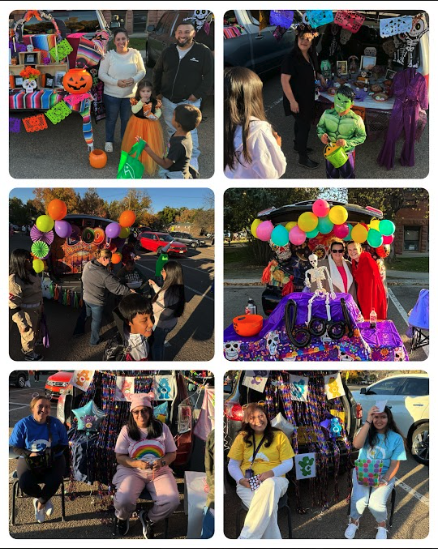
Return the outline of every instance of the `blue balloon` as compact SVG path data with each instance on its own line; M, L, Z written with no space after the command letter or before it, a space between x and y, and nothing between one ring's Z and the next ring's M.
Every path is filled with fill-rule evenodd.
M289 234L286 228L282 225L277 225L273 230L271 234L271 239L273 243L277 246L286 246L289 242Z
M317 228L319 232L323 234L327 234L331 232L333 228L334 224L330 221L328 214L326 217L319 218L318 220L318 224Z
M306 233L307 238L312 239L310 238L315 238L319 233L318 227L316 227L313 231L307 232Z

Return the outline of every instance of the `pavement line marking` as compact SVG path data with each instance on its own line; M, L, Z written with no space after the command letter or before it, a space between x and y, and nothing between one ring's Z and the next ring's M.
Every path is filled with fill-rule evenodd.
M426 505L429 506L429 499L418 492L396 477L396 485L404 490L409 494L416 498L417 500Z
M391 300L403 319L408 326L409 324L408 316L405 310L401 304L395 296L391 288L388 288L388 294ZM424 346L420 348L424 351L424 352L427 358L429 355L429 350L428 346Z
M9 403L9 407L18 405L19 406L12 409L9 410L12 411L13 411L21 409L29 406L29 404L13 403Z
M186 285L184 287L190 290L196 294L201 296L212 301L214 301L214 299L206 294L211 290L211 286L203 293L199 292L199 291L192 288ZM155 273L155 270L149 268L142 265L137 264L137 266L152 272Z
M283 101L283 97L280 97L280 98L276 100L272 103L266 108L265 107L265 112L269 111L271 109L277 105L281 102Z
M191 267L184 264L182 264L183 267L189 269L201 272L202 273L209 275L209 273L206 273L206 271L202 269ZM211 262L214 264L214 261ZM153 259L152 261L154 261ZM138 266L138 263L137 264Z

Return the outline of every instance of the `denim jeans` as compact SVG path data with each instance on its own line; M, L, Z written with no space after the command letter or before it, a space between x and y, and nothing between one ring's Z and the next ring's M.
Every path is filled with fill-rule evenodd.
M202 99L198 99L195 101L190 101L186 100L179 103L174 103L164 97L162 99L162 115L166 124L168 141L175 131L175 129L172 124L173 112L178 105L187 104L200 108ZM193 148L190 163L198 172L199 170L199 165L198 160L200 153L199 148L198 133L196 128L191 131L192 142Z
M387 517L387 501L394 487L395 481L395 477L391 480L387 486L377 487L370 488L370 487L361 485L357 482L356 471L354 468L353 473L353 490L351 498L351 506L350 517L355 520L359 520L367 506L378 523L386 521Z
M152 361L164 361L164 345L166 336L170 330L161 328L157 326L154 330L153 334L152 353Z
M99 336L104 308L104 306L97 305L91 304L84 302L86 307L86 312L87 318L91 316L91 330L90 345L92 346L96 345L101 341Z
M130 98L120 98L114 97L104 94L103 97L106 113L105 124L106 142L114 142L114 133L117 120L120 113L121 125L121 141L123 138L127 124L131 116L131 111Z

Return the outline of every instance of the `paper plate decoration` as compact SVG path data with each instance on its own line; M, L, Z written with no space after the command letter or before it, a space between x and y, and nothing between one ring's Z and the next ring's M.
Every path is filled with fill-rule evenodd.
M102 244L104 242L105 238L105 233L103 229L101 228L98 228L94 229L94 243L98 245Z
M40 240L50 246L52 243L54 239L54 233L53 231L43 232L38 229L36 225L35 225L31 228L30 235L30 236L33 242Z
M47 210L48 214L53 220L58 221L63 219L67 214L67 207L64 201L57 199L53 199L48 205Z
M320 26L333 22L334 18L332 10L307 10L306 13L308 22L311 27L316 28Z
M55 229L55 233L61 238L69 238L72 233L73 229L70 223L64 220L60 220L62 221L55 221L54 227Z
M36 220L36 226L40 231L45 233L50 231L53 229L54 225L54 221L50 216L46 215L40 215Z
M77 427L78 430L93 431L98 431L100 424L107 415L101 410L97 406L92 399L87 404L80 408L71 410L77 419L78 424Z
M129 451L130 456L132 459L136 459L151 463L156 460L163 458L165 454L165 450L162 443L157 440L150 439L146 439L138 442L131 447Z
M45 242L41 241L36 241L32 244L31 249L31 251L33 255L40 259L42 259L46 258L49 253L49 247Z
M83 242L85 242L87 244L91 244L95 239L95 234L94 230L88 227L83 229L81 237L82 237Z
M362 485L367 486L374 487L379 485L381 475L383 467L383 460L359 459L355 461L356 476L358 483Z
M120 215L119 224L122 227L131 227L135 221L136 217L135 213L134 212L130 210L126 210Z
M40 259L34 259L32 265L32 266L34 270L37 274L43 272L44 270L44 262Z

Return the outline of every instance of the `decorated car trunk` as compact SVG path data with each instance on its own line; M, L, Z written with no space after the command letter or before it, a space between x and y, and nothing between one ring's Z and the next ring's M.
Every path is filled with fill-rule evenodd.
M337 480L340 471L344 471L350 467L357 452L352 446L352 439L361 422L361 408L357 406L348 388L342 380L339 371L272 371L249 370L233 372L235 376L232 395L224 402L224 448L227 453L241 427L245 403L257 402L262 403L272 425L284 431L290 440L296 456L294 468L291 474L297 479L314 479L310 486L313 506L326 506L332 498L328 491L328 482L329 474L333 475L335 482L335 499L339 496ZM300 484L295 482L297 506L300 509Z

